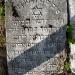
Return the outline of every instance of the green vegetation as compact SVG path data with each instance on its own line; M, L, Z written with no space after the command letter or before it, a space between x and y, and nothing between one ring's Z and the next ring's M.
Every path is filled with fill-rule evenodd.
M65 62L64 64L64 68L65 72L67 72L68 75L73 75L70 68L70 63L69 62Z
M67 41L68 43L72 43L75 44L75 39L73 39L73 30L72 32L73 29L71 24L68 24L67 27Z
M73 29L71 24L69 22L67 25L67 30L66 34L67 38L67 43L66 41L67 45L67 49L66 54L67 52L67 57L64 63L64 68L68 75L72 75L72 73L70 67L70 57L69 59L70 53L70 49L69 44L71 43L75 43L75 40L73 38Z
M65 62L64 67L66 70L70 70L70 63Z
M7 72L7 66L6 63L7 65L6 60L6 49L5 44L6 40L5 31L5 25L4 27L5 23L5 11L4 0L0 0L0 30L1 28L0 33L0 62L1 60L0 67L0 75L8 75Z
M0 6L0 16L4 16L5 15L4 11L4 7Z
M5 8L4 1L1 1L0 4L0 27L3 31L0 30L0 47L2 47L6 40L5 37L6 39L5 34L5 26L4 28L5 20Z
M0 3L0 16L4 16L5 14L5 6Z

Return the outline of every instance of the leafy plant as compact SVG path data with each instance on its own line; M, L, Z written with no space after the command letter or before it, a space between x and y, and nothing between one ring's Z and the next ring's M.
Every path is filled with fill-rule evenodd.
M67 71L70 70L70 63L65 62L64 67Z

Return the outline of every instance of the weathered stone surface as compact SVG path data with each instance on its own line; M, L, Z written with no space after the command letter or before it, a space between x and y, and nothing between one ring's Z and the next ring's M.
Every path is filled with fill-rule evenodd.
M72 26L73 30L73 37L75 40L75 1L73 0L69 0L69 4L70 12L70 22Z
M73 37L71 38L75 39L75 0L69 0L70 13L70 22L72 26L72 31L73 35L72 33ZM71 67L70 65L72 73L74 73L75 75L75 44L70 43L70 45L71 53L70 51L71 59L70 57Z
M8 0L6 2L6 38L7 44L6 42L7 48L7 53L8 67L9 75L49 75L53 74L55 75L62 70L61 66L62 67L64 63L61 60L61 58L64 62L65 56L65 51L64 53L65 48L66 32L67 15L67 11L66 0L32 0L12 0L12 1L10 4Z

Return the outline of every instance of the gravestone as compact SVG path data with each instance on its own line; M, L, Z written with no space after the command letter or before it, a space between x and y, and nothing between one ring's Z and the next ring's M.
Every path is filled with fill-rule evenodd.
M75 42L74 40L75 38L75 0L69 0L69 6L70 10L69 8L70 14L70 24L72 27L72 36L73 42ZM73 43L70 43L70 52L71 58L70 59L71 65L70 63L71 72L74 73L73 75L75 74L75 65L74 67L75 63L75 44Z
M66 0L11 0L6 0L6 35L6 39L7 53L7 57L8 71L9 75L55 75L62 72L63 70L64 61L66 57L65 50L66 33L67 15L67 4Z
M71 38L75 39L75 4L74 6L75 1L74 0L70 0L69 2L70 14L70 24L72 25L72 29L73 37Z

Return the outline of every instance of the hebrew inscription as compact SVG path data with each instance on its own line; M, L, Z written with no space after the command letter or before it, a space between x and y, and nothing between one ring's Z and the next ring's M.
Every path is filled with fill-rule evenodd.
M67 15L67 11L66 0L11 0L13 1L7 0L6 3L6 38L7 44L6 42L7 48L7 55L8 67L8 71L9 75L56 75L60 72L62 72L65 56L65 49L66 33Z

